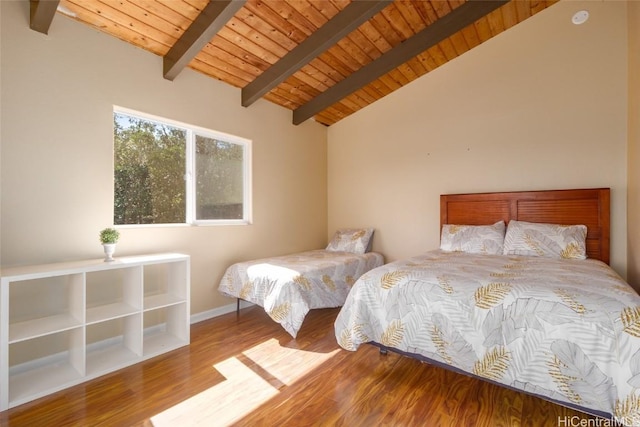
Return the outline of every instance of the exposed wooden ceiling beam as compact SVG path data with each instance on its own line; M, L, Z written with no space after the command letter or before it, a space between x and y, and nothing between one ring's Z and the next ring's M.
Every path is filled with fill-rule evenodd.
M353 1L346 7L301 43L289 52L242 89L242 106L248 107L309 62L328 49L383 9L394 0L376 0L374 1Z
M246 0L214 0L209 2L181 37L171 48L163 58L163 74L165 79L173 80L191 61L230 19L246 2Z
M30 29L40 32L47 35L55 14L60 0L30 0Z
M510 0L469 0L402 43L334 85L310 101L293 111L293 123L297 125L312 117L364 86L368 84L459 31L501 6Z

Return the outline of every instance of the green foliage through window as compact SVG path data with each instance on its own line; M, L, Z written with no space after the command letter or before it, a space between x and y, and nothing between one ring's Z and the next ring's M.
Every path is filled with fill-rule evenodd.
M242 146L199 136L196 136L196 218L219 219L226 218L241 219L243 214L242 209L242 192L243 184L242 179L243 153Z
M167 124L116 111L114 115L114 224L165 224L217 220L247 220L245 175L246 163L245 149L247 145L227 141L214 135L200 135L189 129L184 129ZM188 189L193 188L194 218L187 218ZM187 150L193 150L193 171L189 170ZM192 172L196 179L191 188L185 177L190 177Z

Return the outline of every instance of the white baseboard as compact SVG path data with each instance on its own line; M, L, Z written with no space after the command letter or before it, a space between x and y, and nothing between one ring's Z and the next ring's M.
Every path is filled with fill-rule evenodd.
M191 315L190 319L190 323L192 324L196 323L236 311L237 307L237 303L233 303L220 307ZM242 300L240 302L240 309L244 308L249 307L255 304Z

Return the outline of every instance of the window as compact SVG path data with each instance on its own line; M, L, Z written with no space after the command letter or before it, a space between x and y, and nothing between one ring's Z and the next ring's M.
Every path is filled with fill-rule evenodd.
M114 224L245 224L250 223L250 141L242 138L147 115L122 108L114 108Z

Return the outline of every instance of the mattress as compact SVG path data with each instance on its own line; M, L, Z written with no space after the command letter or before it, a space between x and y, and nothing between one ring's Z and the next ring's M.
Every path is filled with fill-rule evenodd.
M344 349L354 351L362 344L371 342L450 367L463 372L596 414L611 414L626 425L639 425L640 416L640 296L606 264L595 260L566 260L527 256L484 255L435 250L416 257L387 264L366 273L355 284L335 322L336 339Z
M295 338L309 309L341 307L353 284L364 273L383 264L383 257L379 253L371 252L360 254L340 251L314 250L289 255L248 261L234 264L227 269L219 285L219 290L223 295L242 299L261 306L272 319L281 324L286 331Z

